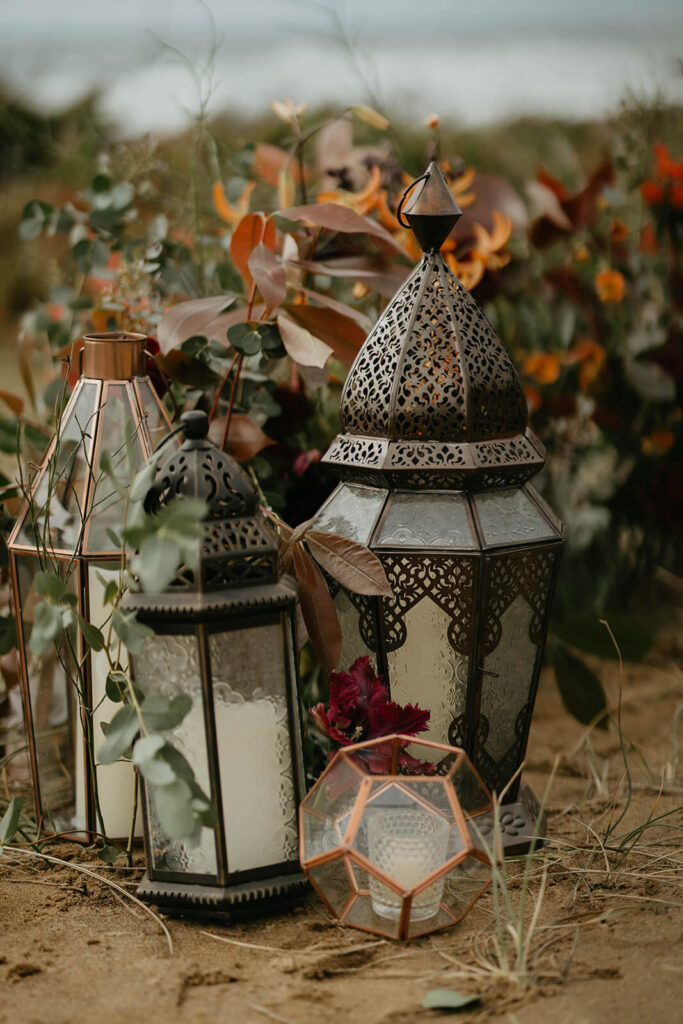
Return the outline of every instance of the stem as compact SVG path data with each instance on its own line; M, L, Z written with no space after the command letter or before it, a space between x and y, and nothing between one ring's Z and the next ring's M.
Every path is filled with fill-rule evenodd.
M226 451L229 429L232 417L238 381L243 361L243 356L240 352L236 358L236 365L234 377L232 384L225 424L221 444L221 451Z
M133 807L130 827L126 851L127 863L127 867L132 867L132 851L134 840L135 825L138 807L139 785L139 781L137 771L134 771L134 782Z
M217 409L220 398L231 373L239 357L239 352L234 357L228 369L217 390L208 418L210 424L211 424Z

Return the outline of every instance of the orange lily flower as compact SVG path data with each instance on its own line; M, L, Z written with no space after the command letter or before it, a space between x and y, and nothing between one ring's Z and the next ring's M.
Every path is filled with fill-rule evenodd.
M598 376L606 358L605 350L597 341L585 336L580 336L573 347L566 354L564 361L567 365L581 363L579 374L579 385L582 391L586 391Z
M663 455L672 447L675 441L675 437L672 431L667 429L655 429L642 439L641 444L641 449L645 455Z
M615 304L619 303L623 300L625 293L625 280L622 274L617 270L607 268L600 271L596 274L594 281L596 291L600 300L604 304Z
M381 182L381 168L376 164L371 167L369 182L360 192L352 192L341 189L337 189L319 193L316 197L317 203L336 203L351 209L360 214L365 215L377 206Z
M222 184L219 180L213 183L212 195L214 208L222 220L230 226L234 226L249 212L250 198L253 191L256 186L256 182L248 182L242 191L235 206L228 201Z
M542 384L551 384L556 382L560 376L561 368L561 361L560 356L556 353L534 352L526 356L524 363L524 373Z

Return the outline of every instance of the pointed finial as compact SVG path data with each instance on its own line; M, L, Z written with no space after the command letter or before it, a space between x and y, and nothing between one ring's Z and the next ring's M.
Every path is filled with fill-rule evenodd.
M404 214L409 226L415 234L424 252L438 251L462 213L460 208L455 200L437 163L432 161L424 175L414 181L404 193L398 207L397 218L402 223L401 214ZM422 187L411 195L404 209L405 200L409 193L422 179Z

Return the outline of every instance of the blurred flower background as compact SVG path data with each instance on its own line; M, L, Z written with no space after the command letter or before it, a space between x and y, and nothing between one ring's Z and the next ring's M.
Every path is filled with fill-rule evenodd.
M64 377L75 378L74 343L86 329L133 328L151 336L149 369L173 416L183 407L204 407L212 418L212 435L250 468L269 506L293 527L312 514L333 484L319 460L336 430L340 385L367 332L420 255L415 240L395 219L401 191L436 157L464 214L443 248L445 259L481 304L523 373L532 427L546 443L550 460L537 484L568 525L568 547L555 606L554 665L567 702L578 672L593 695L599 683L574 652L606 650L590 623L607 610L641 608L655 575L680 573L683 526L683 353L681 343L683 195L683 13L664 0L549 5L538 0L521 5L485 0L474 7L450 0L327 3L310 0L256 0L248 5L152 0L115 3L35 0L3 10L0 97L0 345L0 493L5 531L16 513L15 458L35 464L45 447ZM7 686L15 669L9 598L0 612L0 658ZM637 617L624 618L619 640L634 657L648 643ZM589 700L570 709L588 721L601 706ZM310 668L310 701L322 696Z

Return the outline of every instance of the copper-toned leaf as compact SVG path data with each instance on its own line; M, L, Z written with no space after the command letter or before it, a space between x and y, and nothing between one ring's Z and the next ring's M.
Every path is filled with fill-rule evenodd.
M328 673L336 670L341 656L342 636L335 606L324 579L318 568L311 562L312 575L315 580L315 589L302 588L300 599L301 608L308 635L322 666Z
M300 170L296 161L292 159L288 152L274 145L258 142L255 147L254 156L254 169L261 179L268 184L275 186L279 184L279 175L284 172L290 173L294 181L300 180Z
M36 404L36 397L34 381L30 363L23 345L19 344L17 351L20 372L23 383L30 400L32 406L35 410Z
M277 322L284 347L291 358L296 362L306 366L323 367L332 353L332 349L305 329L283 315L277 315Z
M318 227L337 232L370 235L377 237L406 256L405 251L392 235L377 222L360 214L348 207L335 203L324 203L303 205L278 212L278 216L287 220L296 220L308 222Z
M243 279L248 290L252 287L253 279L249 267L249 257L258 244L262 244L270 250L274 250L276 246L276 229L272 220L261 213L253 213L242 218L235 229L231 241L230 252L233 261Z
M344 316L353 320L366 331L370 330L372 323L369 317L361 311L322 292L303 287L299 290L305 295L321 305L334 310Z
M225 296L215 296L185 301L172 306L162 317L157 328L157 337L162 352L166 353L175 348L191 337L198 335L211 337L221 330L224 338L228 323L222 314L235 302L234 298Z
M245 461L257 454L266 447L274 444L273 440L267 437L258 424L249 416L245 414L233 414L230 423L227 448L228 453L238 461ZM210 436L214 442L220 445L222 439L225 423L225 418L213 419L210 429Z
M350 366L366 338L366 333L357 323L346 316L333 310L301 304L288 304L284 308L294 321L331 347L336 357L346 365Z
M405 265L387 264L370 257L356 256L347 256L328 261L314 261L303 259L287 261L294 266L320 275L350 279L364 284L386 297L392 297L403 284L410 271Z
M287 290L286 276L282 262L269 248L260 243L252 251L248 260L248 268L265 303L268 315L285 301Z
M291 547L301 540L312 524L314 520L312 518L302 522L296 527L293 530L287 539L284 547L283 552L287 551Z
M4 390L0 390L0 398L18 417L22 414L24 407L24 400L21 396L9 391Z
M367 548L356 542L339 535L310 530L306 533L306 541L313 556L319 564L345 587L355 593L379 596L392 596L392 591L381 563L377 557Z
M317 579L314 562L305 550L301 541L298 541L291 546L292 565L295 575L301 586L309 590L314 591L317 586Z

